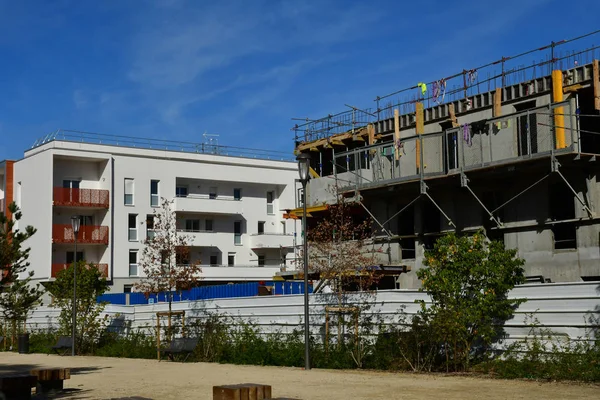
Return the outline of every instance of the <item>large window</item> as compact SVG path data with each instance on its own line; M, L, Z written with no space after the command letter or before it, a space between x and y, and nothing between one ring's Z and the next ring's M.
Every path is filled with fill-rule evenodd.
M191 232L199 232L200 230L200 220L198 219L188 219L184 222L186 222L186 231Z
M265 221L258 221L258 228L257 233L260 234L264 234L265 228Z
M274 199L274 192L272 191L268 191L267 194L266 199L267 197L267 214L272 215L274 214L274 203L273 205Z
M78 180L63 180L63 188L72 189L79 189L80 187L80 181Z
M260 266L264 266L266 261L266 259L265 255L259 255L258 258L258 265Z
M136 250L130 250L129 253L129 276L137 277L139 272L138 271L138 251Z
M129 214L128 219L128 237L129 241L137 241L137 215L135 214Z
M234 244L237 245L241 245L242 243L242 222L240 221L235 221L234 224Z
M234 266L235 264L235 253L228 253L228 266Z
M159 181L157 180L151 180L150 191L150 203L152 207L158 207L159 205Z
M176 197L187 197L188 195L188 187L183 185L177 185L176 188Z
M234 200L241 200L242 196L241 189L239 188L234 188L233 192Z
M125 194L124 199L124 204L127 205L134 205L134 179L129 178L125 178L124 183L124 190Z
M66 254L66 262L68 265L72 264L75 260L75 253L72 251L67 251ZM77 253L77 261L81 261L84 260L84 256L83 252L79 251Z

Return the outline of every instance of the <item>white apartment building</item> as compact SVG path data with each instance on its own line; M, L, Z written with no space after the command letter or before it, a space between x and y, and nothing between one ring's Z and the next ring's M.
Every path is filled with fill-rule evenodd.
M138 264L146 237L152 234L152 216L163 198L174 200L178 230L190 237L190 262L200 261L204 283L271 280L277 272L292 268L296 238L301 238L299 221L283 219L283 210L295 208L297 204L295 188L298 165L283 153L275 155L263 151L203 144L198 144L81 133L69 131L58 131L41 140L25 153L22 160L0 162L0 198L2 209L13 200L21 207L23 214L20 225L34 225L38 232L26 242L31 249L29 260L37 281L50 280L77 257L98 265L112 283L111 292L126 292L144 274ZM80 216L81 226L77 241L77 255L70 220L73 215Z

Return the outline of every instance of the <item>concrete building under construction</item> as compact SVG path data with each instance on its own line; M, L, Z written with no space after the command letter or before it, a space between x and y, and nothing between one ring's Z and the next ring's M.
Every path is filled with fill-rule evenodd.
M309 224L313 224L326 212L327 204L337 201L335 192L358 204L356 209L373 221L373 238L384 250L377 256L382 265L405 266L410 271L396 278L396 288L413 288L421 285L414 272L421 267L425 250L432 248L437 238L449 231L466 233L482 230L492 239L502 240L508 248L517 248L519 257L525 258L527 279L548 282L600 280L600 70L598 46L581 51L564 50L570 45L581 45L600 31L571 40L559 42L513 57L509 57L435 81L426 82L376 99L376 109L351 108L347 111L316 120L307 119L295 126L296 153L307 153L311 155L312 176L307 189ZM525 57L540 54L543 60L526 66L518 63ZM301 208L290 212L290 216L301 217Z

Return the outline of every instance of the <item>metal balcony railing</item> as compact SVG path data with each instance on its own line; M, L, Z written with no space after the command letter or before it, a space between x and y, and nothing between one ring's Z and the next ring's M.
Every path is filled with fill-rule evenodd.
M79 189L55 187L53 190L53 204L56 206L90 207L96 207L109 208L109 198L110 194L108 190L92 189Z
M66 269L72 264L60 263L53 263L51 269L51 277L56 278L57 274L62 270ZM101 263L95 264L97 263L94 263L86 265L89 269L90 265L92 265L98 269L101 273L102 277L107 278L108 276L108 264Z
M376 187L383 184L421 179L425 177L452 175L465 171L469 171L562 153L579 152L577 145L579 138L570 103L562 102L488 120L479 124L468 124L442 132L412 136L400 139L397 143L391 141L358 148L335 155L334 175L341 189L346 189ZM565 115L564 126L556 126L553 119L558 110ZM319 178L310 183L311 197L319 188ZM565 142L561 147L557 142L557 130Z
M77 238L77 242L83 244L99 244L108 245L109 235L109 230L107 226L91 226L81 226ZM53 243L74 243L74 236L72 228L70 224L53 224L52 235Z

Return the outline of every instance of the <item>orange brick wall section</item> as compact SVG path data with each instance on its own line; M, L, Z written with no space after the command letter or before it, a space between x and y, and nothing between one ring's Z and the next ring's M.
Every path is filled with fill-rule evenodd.
M5 179L6 183L5 192L5 208L14 201L14 161L7 160L5 163ZM6 209L6 215L9 219L13 215Z

